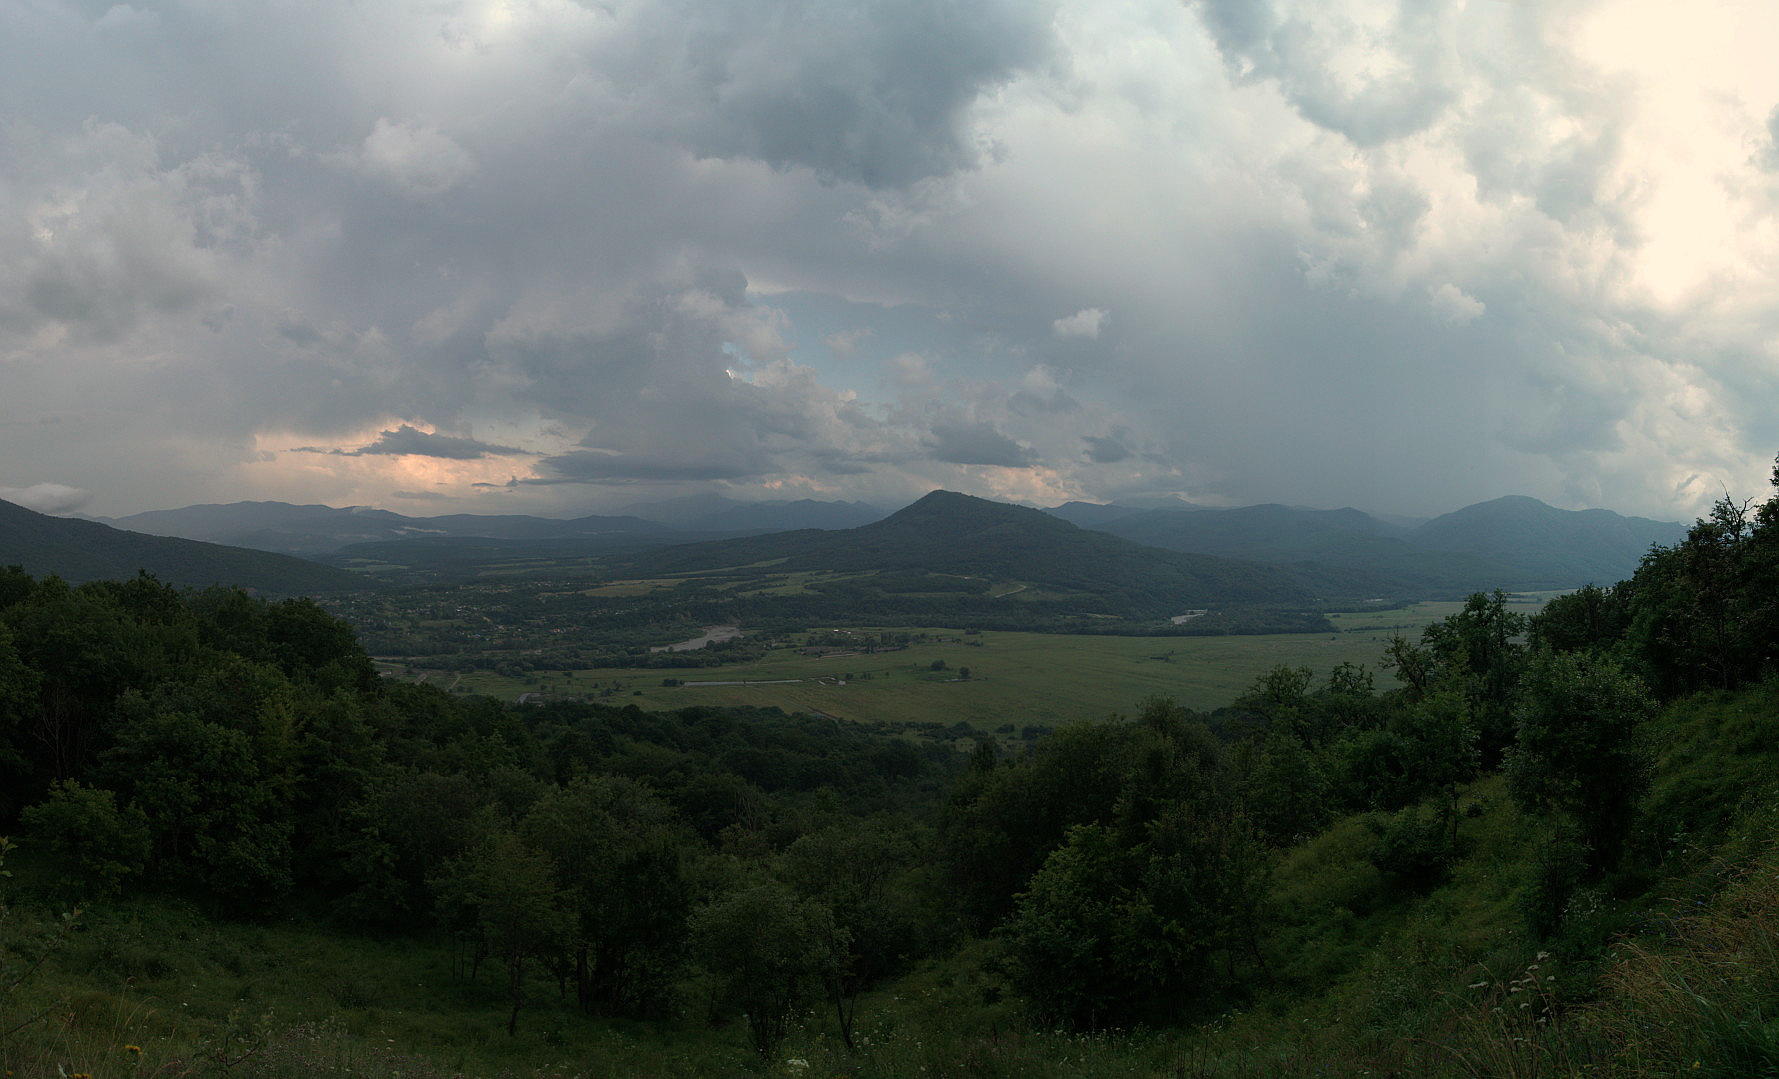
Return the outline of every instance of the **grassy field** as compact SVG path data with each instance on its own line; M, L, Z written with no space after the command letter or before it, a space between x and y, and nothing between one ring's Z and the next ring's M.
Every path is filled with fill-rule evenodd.
M1066 721L1134 713L1145 698L1162 695L1194 709L1210 710L1230 703L1262 673L1280 665L1308 667L1320 678L1343 662L1366 666L1381 688L1394 683L1377 665L1391 635L1417 636L1424 626L1462 608L1459 602L1427 603L1384 611L1333 615L1336 633L1201 637L1131 637L927 630L934 640L897 652L812 657L786 649L755 662L673 671L598 669L504 678L489 672L432 676L443 687L513 700L526 693L592 697L657 711L701 705L778 707L790 712L818 712L847 721L930 721L992 730L1007 724L1052 726ZM1547 596L1516 596L1515 609L1535 612ZM668 676L691 682L791 683L742 685L663 685Z

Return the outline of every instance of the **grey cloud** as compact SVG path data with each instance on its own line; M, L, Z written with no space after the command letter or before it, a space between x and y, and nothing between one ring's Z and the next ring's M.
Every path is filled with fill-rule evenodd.
M452 460L475 460L493 456L521 455L528 452L517 448L494 445L471 439L424 432L404 423L394 430L384 430L374 442L352 450L318 451L312 448L301 448L301 452L327 452L347 456L421 456Z
M8 252L7 265L0 269L0 330L27 333L44 324L59 325L81 342L115 342L148 319L183 311L217 289L218 268L211 254L193 243L190 202L204 182L195 169L162 168L156 140L111 123L88 121L74 138L40 131L23 122L8 122L0 139L0 167L9 177L0 193L0 243Z
M1035 453L984 423L934 424L927 444L933 459L954 464L1026 468L1035 463Z
M1672 162L1627 160L1646 103L1581 62L1571 29L1598 7L1281 0L1125 3L701 0L506 5L498 21L475 5L316 4L229 6L16 2L0 46L0 100L15 104L0 131L0 457L142 507L244 496L303 499L459 498L378 466L420 454L448 463L516 450L398 428L357 444L398 416L550 450L501 500L583 512L595 485L711 485L890 501L903 489L973 483L972 466L1049 466L995 477L995 494L1036 500L1045 483L1096 499L1126 491L1437 512L1512 488L1551 498L1573 477L1610 476L1612 497L1671 503L1672 461L1706 476L1772 431L1772 304L1734 280L1711 301L1650 314L1625 301L1642 188L1615 195L1614 178L1661 174ZM1779 168L1779 109L1734 163ZM341 448L299 462L267 450L302 442ZM486 480L487 465L432 471Z
M1092 339L1098 338L1109 312L1103 307L1090 307L1079 310L1075 314L1054 320L1052 324L1052 331L1056 336Z
M1435 5L1402 4L1379 41L1351 41L1364 33L1342 12L1306 4L1311 16L1279 10L1291 6L1274 0L1201 0L1195 5L1218 47L1232 76L1243 81L1272 80L1300 115L1317 126L1341 134L1359 146L1374 146L1427 129L1450 107L1457 96ZM1389 75L1352 79L1338 51L1343 47L1383 47L1399 69Z
M941 0L869 0L847 4L787 4L769 0L681 0L646 5L633 14L597 57L600 72L639 107L630 120L688 139L701 155L754 157L779 168L806 167L825 178L891 188L971 166L982 152L963 122L964 111L981 92L1049 59L1053 3L1030 0L985 0L963 5Z
M757 475L757 470L735 461L657 457L640 454L577 451L544 459L541 463L542 477L519 483L544 485L569 483L611 485L677 483L719 480L737 480Z
M1130 450L1115 439L1107 437L1084 436L1083 440L1087 445L1087 459L1097 464L1110 464L1125 461L1133 456Z
M71 513L80 509L92 500L91 492L78 488L54 483L38 483L24 488L0 487L0 499L37 512L53 515Z

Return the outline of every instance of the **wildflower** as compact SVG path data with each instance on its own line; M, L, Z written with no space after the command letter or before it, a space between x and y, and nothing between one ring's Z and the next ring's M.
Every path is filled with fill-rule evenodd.
M139 1055L142 1051L141 1046L133 1044L126 1044L123 1047L126 1052Z

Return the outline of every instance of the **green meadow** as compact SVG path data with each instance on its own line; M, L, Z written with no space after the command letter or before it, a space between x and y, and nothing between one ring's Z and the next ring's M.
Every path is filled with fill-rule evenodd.
M1206 712L1231 703L1263 673L1280 665L1310 668L1320 678L1344 662L1367 668L1381 690L1396 683L1378 664L1391 636L1417 637L1423 627L1463 608L1460 601L1440 601L1384 610L1329 615L1338 632L1319 634L1136 637L932 629L891 631L926 634L928 639L903 650L812 656L786 646L759 660L684 670L590 669L502 677L490 671L431 675L435 683L455 691L515 700L524 695L617 698L647 710L669 710L701 705L777 707L788 712L816 712L846 721L963 723L986 731L1005 726L1051 726L1077 719L1134 714L1145 699L1160 696ZM1532 614L1548 599L1547 593L1515 596L1514 609ZM874 637L878 629L858 629L861 640ZM697 685L704 682L753 683L745 685Z

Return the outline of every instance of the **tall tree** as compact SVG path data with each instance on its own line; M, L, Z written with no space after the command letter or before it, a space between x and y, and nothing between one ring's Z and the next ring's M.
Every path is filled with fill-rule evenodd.
M695 913L690 923L693 954L710 979L714 1009L745 1014L754 1050L768 1059L785 1037L796 1010L822 991L838 958L835 946L845 944L828 911L819 903L798 898L789 888L774 881L763 880L745 884L712 900Z
M1640 726L1654 714L1654 706L1641 680L1604 659L1585 653L1542 653L1533 661L1517 717L1518 738L1506 761L1507 784L1517 803L1528 812L1560 814L1572 821L1596 868L1616 866L1640 801L1650 784L1651 761L1638 736Z
M646 1016L663 1011L681 961L692 890L682 867L683 838L668 806L640 783L622 777L582 777L546 793L521 821L520 830L530 844L550 857L573 928L570 939L578 1001L584 1010L603 1009L625 1015Z
M509 1036L516 1033L518 1016L526 999L526 967L528 960L545 957L557 950L570 935L570 921L548 857L526 845L518 835L501 827L489 827L471 850L448 865L435 884L444 906L451 910L460 926L474 928L488 949L504 963L510 1010L506 1028Z
M1527 621L1525 615L1508 610L1506 594L1498 589L1488 594L1476 593L1469 596L1463 609L1424 629L1421 641L1433 658L1435 675L1438 684L1461 691L1470 707L1483 765L1493 768L1513 739L1513 705L1526 660L1524 637Z
M853 1049L853 1031L859 993L878 980L897 973L908 960L921 952L926 916L906 879L919 854L913 836L919 831L912 822L875 820L833 825L799 838L783 855L784 874L799 893L826 906L837 931L835 964L830 968L827 989L846 1046Z

